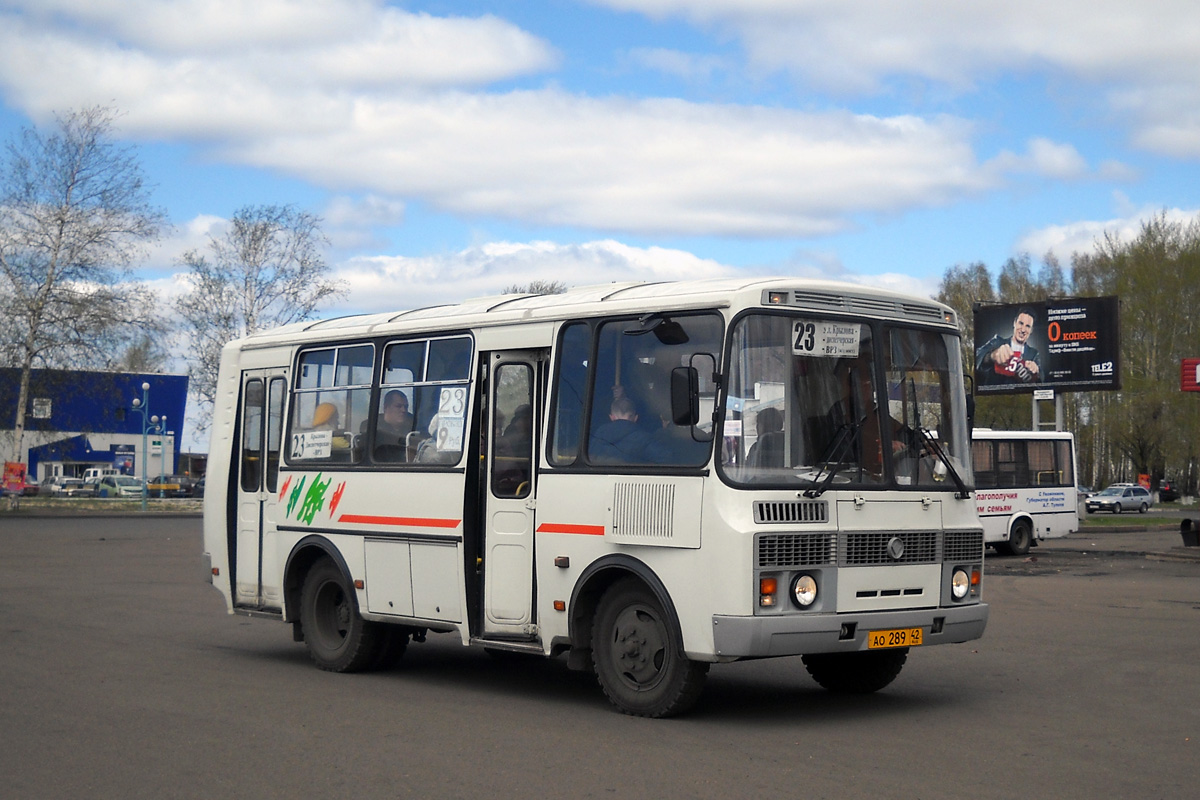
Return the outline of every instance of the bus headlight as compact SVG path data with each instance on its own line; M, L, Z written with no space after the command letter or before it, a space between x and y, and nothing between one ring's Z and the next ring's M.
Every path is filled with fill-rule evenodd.
M792 587L794 600L799 607L804 608L811 606L816 600L818 591L816 582L812 576L806 574L798 576L793 582Z
M971 579L966 570L959 568L953 572L951 583L953 597L958 600L965 598L970 590Z

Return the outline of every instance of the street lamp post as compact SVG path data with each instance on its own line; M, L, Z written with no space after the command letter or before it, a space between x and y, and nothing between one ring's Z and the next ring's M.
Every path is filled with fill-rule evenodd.
M148 460L147 437L149 432L159 433L165 430L167 417L149 416L149 383L142 382L142 397L132 399L132 408L142 416L142 439L141 462L142 483L141 490L141 510L146 512L148 487L147 480L147 464Z

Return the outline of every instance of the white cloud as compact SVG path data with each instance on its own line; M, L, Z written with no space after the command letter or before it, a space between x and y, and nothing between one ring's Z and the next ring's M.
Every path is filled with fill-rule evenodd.
M1028 141L1026 153L1020 155L1009 152L1000 153L989 165L999 172L1020 172L1034 174L1058 180L1072 180L1087 177L1090 171L1086 161L1072 145L1053 142L1044 138L1036 138ZM1109 161L1104 164L1100 172L1110 178L1126 177L1129 172L1116 162Z
M714 74L728 69L730 65L726 59L720 57L700 55L664 48L634 48L627 53L627 58L632 64L689 81L709 81Z
M991 185L992 179L978 165L968 140L971 128L953 118L877 117L839 112L809 113L756 107L705 105L669 100L590 99L551 90L486 95L455 93L358 103L353 117L335 131L305 131L229 146L226 156L245 163L291 171L322 185L348 181L376 192L421 196L443 211L604 230L758 236L823 234L847 228L854 212L897 213L913 206L939 205Z
M400 66L394 83L364 88L357 74L371 71L337 57L357 49L419 54L466 66L458 81L486 80L495 72L477 60L503 65L509 77L547 64L548 46L495 18L442 20L348 0L339 5L353 19L299 39L278 42L273 22L288 28L294 24L277 18L286 6L272 2L255 12L228 0L214 7L236 18L248 45L213 53L209 29L221 19L198 0L171 4L107 2L94 6L57 0L57 11L78 24L58 24L49 17L0 15L0 86L34 117L103 100L126 112L120 123L129 135L206 141L219 157L307 179L339 191L364 190L386 198L418 197L439 211L606 231L757 236L817 235L847 229L861 212L886 214L946 203L994 184L994 175L980 168L970 143L971 127L956 118L883 117L651 99L591 98L552 89L490 93L429 88L430 79ZM152 35L172 21L182 30L198 29L198 47L185 38L166 49ZM302 19L322 14L320 3L298 5Z
M1060 0L1051 3L1044 0L801 0L592 0L595 4L660 18L676 16L741 40L748 62L759 71L786 71L810 86L856 93L878 92L895 78L924 80L964 91L995 75L1042 72L1096 86L1096 96L1115 113L1132 112L1126 119L1139 146L1158 153L1195 158L1200 156L1200 114L1195 112L1200 98L1200 49L1196 45L1200 6L1192 0Z
M305 0L301 2L233 0L135 0L6 2L0 5L23 7L24 14L0 12L0 89L36 119L46 119L53 111L105 102L127 111L131 129L196 136L243 136L298 126L321 128L342 124L353 111L356 97L378 92L388 94L447 86L477 86L552 69L559 56L546 42L496 17L464 18L413 14L366 0Z
M638 248L608 239L578 244L494 242L443 255L421 257L381 256L354 258L336 267L335 276L349 282L350 294L340 307L368 313L459 302L471 297L499 294L507 286L528 284L533 281L559 281L571 287L625 281L676 280L734 275L735 269L687 252L664 248Z
M1050 251L1065 265L1069 265L1072 253L1090 253L1096 251L1096 246L1107 234L1125 242L1131 241L1139 235L1143 225L1157 215L1163 214L1168 221L1190 226L1200 214L1200 209L1178 209L1146 208L1132 209L1124 207L1125 216L1104 220L1082 220L1065 224L1048 226L1029 232L1016 243L1015 250L1039 257ZM1124 205L1123 196L1117 195L1117 205Z

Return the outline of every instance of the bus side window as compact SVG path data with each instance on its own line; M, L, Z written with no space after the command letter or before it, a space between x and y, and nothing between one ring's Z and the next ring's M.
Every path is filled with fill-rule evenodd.
M554 404L550 436L549 461L555 465L566 466L574 464L578 458L582 423L590 369L591 333L588 325L584 323L574 323L564 327L559 345L557 370L555 375Z
M280 378L272 378L269 383L268 388L266 458L266 490L273 493L277 490L283 423L283 400L286 389L284 380Z
M262 453L264 384L261 379L253 379L246 382L243 401L242 427L241 468L240 482L242 490L248 492L257 492L260 487L262 472Z

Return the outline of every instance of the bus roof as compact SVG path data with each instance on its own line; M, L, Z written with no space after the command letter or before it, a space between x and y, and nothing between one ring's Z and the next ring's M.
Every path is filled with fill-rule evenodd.
M728 307L732 305L792 307L908 320L957 328L957 317L950 307L935 301L857 284L792 277L757 277L753 278L721 278L674 282L629 282L577 287L560 294L513 294L474 298L458 303L391 312L359 315L296 323L247 336L238 343L243 348L331 338L345 338L540 322L651 310L666 311ZM767 302L768 294L778 295L772 303Z

